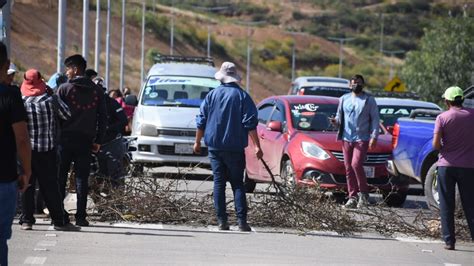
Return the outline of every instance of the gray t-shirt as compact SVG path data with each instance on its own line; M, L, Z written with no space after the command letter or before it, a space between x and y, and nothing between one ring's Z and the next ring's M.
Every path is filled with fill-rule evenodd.
M452 107L449 111L444 112L437 117L435 124L434 133L442 133L441 144L441 148L437 165L447 167L453 167L474 168L474 109L468 108L460 108Z

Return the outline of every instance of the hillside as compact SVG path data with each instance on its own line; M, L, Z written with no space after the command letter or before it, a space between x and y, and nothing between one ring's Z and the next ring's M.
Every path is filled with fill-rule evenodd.
M245 21L266 21L263 25L252 28L252 42L251 93L257 101L270 95L287 93L290 84L292 47L295 42L297 75L338 75L339 44L328 40L331 37L348 37L355 38L344 46L344 62L342 76L347 78L357 72L366 76L370 87L376 89L382 87L389 78L390 64L394 64L395 70L403 64L403 53L397 58L391 58L379 52L380 33L382 14L384 25L384 50L403 50L407 52L416 48L424 27L428 26L431 20L444 16L457 16L467 12L472 17L474 6L466 1L437 1L423 0L407 1L359 0L341 1L319 0L260 0L256 1L230 0L226 1L208 0L197 2L193 0L175 1L174 7L171 0L147 1L146 70L152 65L151 59L156 53L169 54L170 23L171 13L175 15L175 54L199 56L205 55L208 25L212 32L212 54L218 67L223 60L234 61L245 78L247 27L238 23ZM55 1L16 0L12 12L12 59L20 69L37 68L48 77L56 70L57 12ZM137 1L128 0L127 5L125 84L135 90L139 89L140 62L141 8ZM67 40L66 55L82 52L82 0L68 1ZM120 31L120 1L112 1L113 9L111 44L111 86L115 88L119 85ZM94 66L95 1L91 0L90 10L89 57L90 66ZM105 27L106 11L102 15L102 47L100 72L105 70ZM207 12L195 7L198 3L202 7L226 6L224 10ZM290 31L305 33L291 36Z

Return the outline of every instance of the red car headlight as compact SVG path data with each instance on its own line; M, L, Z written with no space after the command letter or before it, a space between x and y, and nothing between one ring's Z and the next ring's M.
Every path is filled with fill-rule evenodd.
M310 157L312 157L321 160L325 160L330 158L329 154L323 149L317 145L313 143L309 142L304 142L304 140L301 144L301 147L305 156Z

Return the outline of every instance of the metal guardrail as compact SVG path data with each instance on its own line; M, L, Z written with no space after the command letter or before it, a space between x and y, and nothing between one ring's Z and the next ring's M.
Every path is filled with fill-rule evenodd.
M206 64L214 67L215 65L213 59L210 57L199 57L185 56L165 55L159 55L154 58L156 64L157 63L173 62L188 63Z

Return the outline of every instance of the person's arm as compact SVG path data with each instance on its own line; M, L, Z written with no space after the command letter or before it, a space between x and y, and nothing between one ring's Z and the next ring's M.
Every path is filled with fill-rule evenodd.
M198 128L196 132L196 136L195 141L193 148L193 149L196 154L200 154L201 152L201 142L202 138L204 135L204 130L199 128Z
M433 136L432 145L435 150L441 150L442 147L441 142L442 137L441 124L441 118L438 116L436 119L435 124Z
M68 106L56 95L51 96L54 97L57 104L58 109L57 107L59 117L63 120L67 120L71 117L71 113Z
M14 132L17 151L17 153L23 172L19 177L19 188L21 192L24 192L28 186L29 182L29 179L31 175L31 146L28 132L27 123L23 121L12 124L13 132Z
M253 143L254 143L255 149L255 154L257 158L257 159L261 159L263 156L263 152L261 149L259 140L257 132L254 128L253 130L249 131L249 136L250 136Z
M104 138L106 133L107 123L107 111L105 99L105 96L99 91L103 90L99 88L98 90L99 96L97 119L97 133L95 141L93 144L93 152L98 152L100 149L100 144L102 144Z
M376 146L380 128L380 120L379 111L375 100L372 96L368 99L370 106L370 123L371 121L370 132L371 132L369 144L369 149L374 149Z

